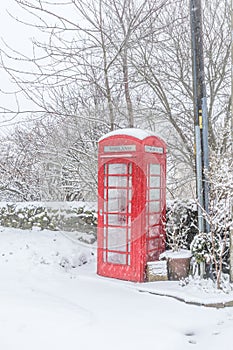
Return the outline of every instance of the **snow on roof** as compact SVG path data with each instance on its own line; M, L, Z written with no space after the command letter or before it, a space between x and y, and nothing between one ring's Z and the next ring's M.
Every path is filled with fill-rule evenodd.
M136 128L126 128L122 129L118 129L110 132L102 136L99 140L100 141L108 137L118 135L126 135L134 137L141 140L145 139L147 137L151 136L155 136L157 135L153 132L148 130L144 130Z

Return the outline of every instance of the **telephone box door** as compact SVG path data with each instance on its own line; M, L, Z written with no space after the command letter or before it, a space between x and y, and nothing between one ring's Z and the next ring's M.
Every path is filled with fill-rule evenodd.
M99 170L99 216L98 220L99 224L98 241L98 273L105 276L122 279L139 281L143 279L139 265L141 261L140 257L141 247L141 237L137 237L137 231L141 232L139 225L141 225L140 220L135 222L141 204L135 205L138 199L137 195L141 189L141 182L136 182L139 178L136 173L139 170L134 163L125 159L117 159L105 163Z

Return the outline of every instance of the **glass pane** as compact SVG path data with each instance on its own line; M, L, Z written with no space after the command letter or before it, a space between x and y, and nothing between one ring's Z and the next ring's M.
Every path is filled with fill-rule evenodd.
M124 264L125 266L126 262L126 256L125 254L121 254L108 252L108 261L109 263L118 264Z
M127 250L127 248L126 229L122 228L109 228L108 231L108 250L113 250L126 252Z
M108 211L111 212L126 212L127 200L127 192L126 190L116 189L109 189L108 194Z
M104 201L104 212L108 211L107 210L107 201Z
M159 247L159 243L158 239L151 239L153 240L149 240L148 248L149 250L158 249Z
M111 225L119 225L118 216L118 214L108 214L108 224Z
M158 176L151 176L150 179L150 187L160 187L160 182L161 184L160 177Z
M108 225L123 226L125 226L127 222L127 218L126 215L119 213L115 214L109 214L108 217Z
M160 219L160 215L159 213L157 214L150 214L149 217L149 225L155 225L159 223Z
M149 192L149 199L152 200L159 200L160 198L160 189L150 189Z
M119 206L118 199L111 199L110 201L109 199L108 206L108 212L119 212Z
M154 261L159 260L160 251L154 250L156 251L149 252L148 257L148 258L150 261Z
M149 237L158 236L159 236L160 231L160 227L158 226L153 226L155 227L150 227L149 230Z
M108 173L111 174L127 174L127 164L121 163L115 163L113 164L109 164L108 167L109 167L108 169Z
M132 189L128 190L128 199L131 200L132 198L132 190L130 190Z
M131 237L131 228L128 228L128 243L130 241Z
M109 189L108 192L108 199L114 199L119 197L119 192L123 190L115 189Z
M132 177L130 175L129 180L128 187L131 188L132 186Z
M159 175L160 173L160 164L150 164L150 175Z
M108 186L111 187L127 187L127 177L125 176L109 176L108 179Z
M100 247L106 249L106 227L104 227L103 240L103 247Z
M129 166L129 174L132 174L132 163L130 163Z
M150 180L150 187L160 187L160 177L154 176L152 177L151 175Z
M155 212L159 213L160 211L160 202L149 202L149 212Z

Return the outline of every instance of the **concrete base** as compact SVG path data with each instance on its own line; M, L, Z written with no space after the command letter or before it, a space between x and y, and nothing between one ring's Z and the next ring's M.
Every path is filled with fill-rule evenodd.
M167 281L168 279L167 265L167 261L156 261L152 262L148 262L147 265L146 273L147 275L147 280L148 282L161 281Z

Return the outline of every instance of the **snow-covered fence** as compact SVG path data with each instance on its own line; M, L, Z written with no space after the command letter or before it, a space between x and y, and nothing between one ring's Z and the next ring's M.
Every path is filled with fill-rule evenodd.
M23 229L47 229L52 230L75 231L90 233L93 233L96 237L97 217L95 203L71 202L24 202L22 203L0 203L0 225L6 227L11 227Z

